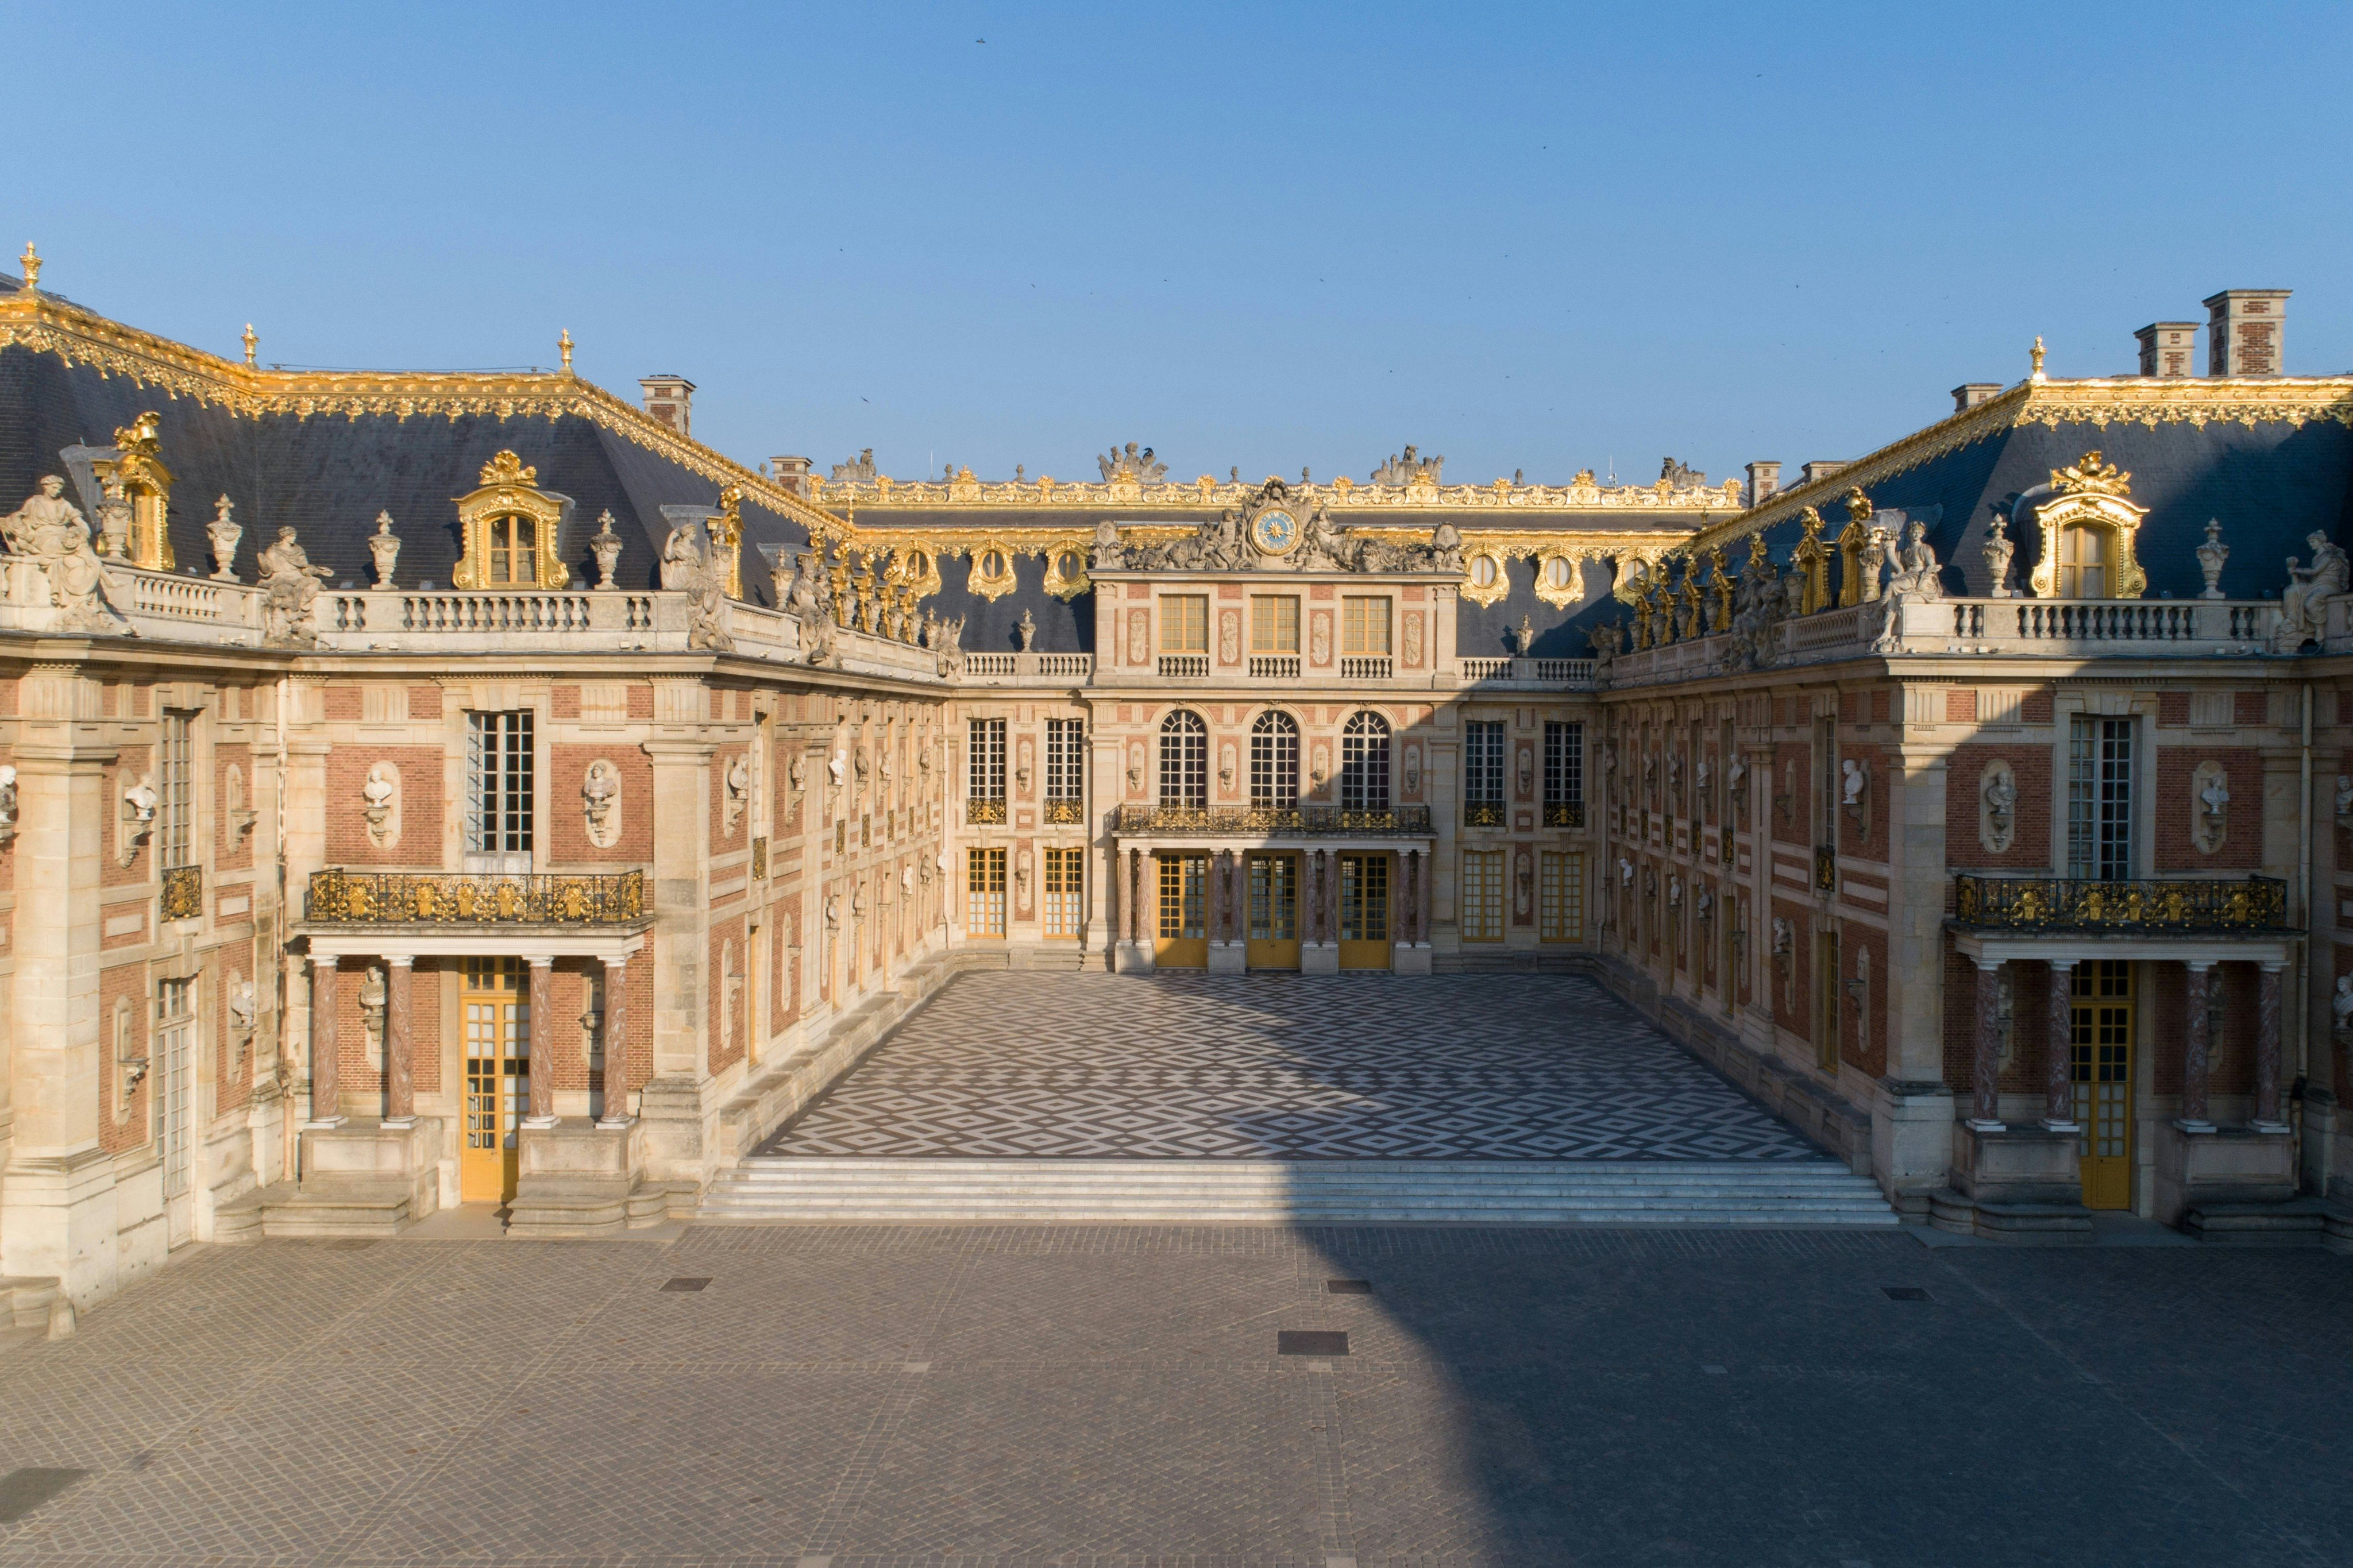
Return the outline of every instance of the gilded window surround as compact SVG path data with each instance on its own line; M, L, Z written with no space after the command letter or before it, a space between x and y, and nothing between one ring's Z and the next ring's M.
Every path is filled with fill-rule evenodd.
M480 472L480 488L457 500L464 552L452 575L453 587L475 590L510 590L526 584L490 581L491 527L502 518L525 518L536 524L535 580L531 585L550 591L563 589L570 581L570 569L558 556L558 531L570 504L567 500L537 489L535 468L523 465L514 452L501 449Z
M160 459L159 415L151 411L141 414L132 426L114 430L114 456L92 461L92 473L111 501L117 493L129 510L125 544L129 563L151 571L172 571L177 567L167 530L168 504L174 476ZM108 542L102 534L100 546L102 553Z
M2067 528L2091 528L2105 532L2113 548L2109 599L2139 599L2146 592L2147 578L2136 554L2137 530L2147 510L2128 501L2130 473L2119 471L2096 450L2085 453L2073 467L2051 471L2051 483L2062 494L2041 507L2036 514L2040 550L2028 579L2033 597L2051 598L2056 596L2060 539Z

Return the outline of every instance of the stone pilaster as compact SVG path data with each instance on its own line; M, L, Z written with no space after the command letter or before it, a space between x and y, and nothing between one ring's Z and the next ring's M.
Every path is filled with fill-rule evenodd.
M408 1127L415 1123L412 1030L412 994L413 958L403 955L387 955L385 1041L386 1099L385 1127Z
M1898 1205L1925 1204L1927 1192L1946 1184L1952 1159L1952 1095L1944 1081L1944 948L1946 766L1944 752L1909 742L1894 750L1889 770L1891 841L1888 914L1887 1063L1873 1105L1873 1173ZM1905 690L1907 725L1915 704L1942 701L1942 688ZM1769 853L1761 844L1757 857L1763 863Z
M2265 963L2260 966L2258 992L2255 1106L2253 1124L2257 1132L2284 1133L2290 1130L2281 1114L2282 1001L2282 965Z
M598 1125L607 1128L627 1127L633 1119L628 1110L629 1080L627 1003L628 978L628 958L604 960L605 981L603 1018L605 1110Z
M555 1125L553 1057L554 1034L552 1001L552 957L544 954L528 955L531 1060L529 1078L529 1111L522 1125L543 1128Z
M344 1120L340 1109L340 1071L337 1005L338 958L331 954L311 958L311 1115L306 1126L316 1131L341 1126Z
M2187 1133L2211 1133L2215 1128L2210 1117L2209 1093L2211 1058L2211 966L2203 962L2191 962L2187 966L2187 1027L2185 1033L2180 1115L2175 1125Z
M2002 963L1980 959L1976 963L1977 1025L1973 1069L1973 1101L1969 1127L1979 1131L2000 1131L1999 1089L2000 1036L2000 1009Z
M2046 1102L2042 1125L2050 1131L2078 1132L2081 1125L2075 1121L2072 1073L2073 991L2073 964L2054 962L2050 967L2046 1007Z

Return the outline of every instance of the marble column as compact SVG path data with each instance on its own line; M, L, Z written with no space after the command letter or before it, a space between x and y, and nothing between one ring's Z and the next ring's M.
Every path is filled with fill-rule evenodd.
M1127 922L1130 942L1140 943L1143 940L1143 850L1133 848L1130 852Z
M552 956L529 955L529 1113L522 1124L531 1128L554 1127L558 1120L553 1110Z
M314 955L311 960L311 1055L310 1128L339 1127L344 1120L339 1110L340 1079L337 1033L337 957Z
M1398 938L1409 945L1415 942L1419 907L1418 886L1420 851L1409 849L1401 856L1402 866L1403 897Z
M2001 1131L1999 1105L1999 1082L2000 1047L2000 1021L2001 961L1976 959L1976 1000L1978 1015L1973 1072L1973 1102L1968 1125L1977 1131Z
M2210 963L2193 962L2187 965L2187 1013L2180 1113L2174 1125L2186 1131L2202 1133L2215 1131L2210 1117L2211 1023L2210 1013L2211 973Z
M2264 962L2259 968L2258 987L2255 1105L2253 1121L2255 1131L2274 1133L2289 1131L2281 1114L2281 1039L2282 988L2281 965Z
M2075 1121L2072 1074L2073 997L2073 963L2052 962L2050 968L2046 1038L2046 1105L2042 1125L2047 1130L2056 1131L2079 1131L2081 1126Z
M404 955L386 955L386 996L385 1020L385 1047L386 1109L384 1125L389 1128L404 1128L415 1126L412 1032L412 994L413 957Z
M604 1048L604 1112L597 1125L608 1128L627 1127L632 1119L628 1111L629 1076L627 1031L628 956L603 960L605 975L602 1027Z

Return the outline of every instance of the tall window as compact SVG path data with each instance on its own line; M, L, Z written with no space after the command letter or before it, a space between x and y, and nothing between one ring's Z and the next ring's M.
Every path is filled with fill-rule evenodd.
M466 849L471 855L528 857L533 849L533 712L526 710L470 713L466 825Z
M1502 941L1504 936L1504 855L1501 850L1466 851L1462 858L1463 871L1461 896L1461 933L1463 941Z
M156 828L161 868L167 870L190 864L193 813L192 788L192 716L185 711L166 710L163 717L158 771L159 799Z
M1297 655L1300 650L1300 599L1294 595L1254 595L1251 600L1251 653L1264 655Z
M1001 718L969 720L968 739L968 821L975 823L1001 823L1005 821L1006 739L1007 721Z
M1388 940L1388 887L1390 861L1387 855L1345 855L1340 856L1340 940L1344 942L1385 942Z
M1390 600L1385 596L1348 596L1343 598L1343 630L1342 651L1344 655L1388 655L1390 651Z
M1540 939L1548 942L1573 942L1582 940L1584 857L1580 852L1543 851L1540 862Z
M540 581L538 556L539 525L535 520L521 516L501 516L491 519L487 524L490 584L494 585L519 584L537 587Z
M1047 847L1044 869L1044 933L1045 937L1075 939L1082 934L1083 873L1082 847Z
M1253 721L1250 742L1250 803L1253 807L1288 810L1296 806L1298 793L1299 729L1294 720L1285 712L1269 710Z
M1085 750L1083 719L1048 719L1047 723L1046 799L1075 801L1082 798L1082 771Z
M1006 881L1007 850L1001 847L974 847L967 849L967 906L965 925L968 937L1005 936L1007 929Z
M1351 716L1344 731L1340 784L1341 806L1345 811L1386 812L1390 806L1390 727L1382 717L1366 710Z
M1547 721L1545 726L1544 795L1545 825L1548 826L1581 826L1583 822L1582 778L1583 727L1581 722Z
M1165 595L1160 599L1161 620L1161 650L1165 653L1206 653L1208 648L1208 598L1204 595Z
M2132 802L2133 720L2078 717L2072 722L2068 809L2068 876L2077 879L2119 880L2133 877Z
M1464 795L1466 826L1499 826L1504 819L1505 729L1504 721L1466 721L1464 752Z
M1164 722L1159 742L1160 805L1198 810L1207 808L1207 731L1202 718L1187 710L1171 711Z
M2098 599L2109 597L2106 530L2077 526L2063 528L2060 532L2056 596L2061 598Z

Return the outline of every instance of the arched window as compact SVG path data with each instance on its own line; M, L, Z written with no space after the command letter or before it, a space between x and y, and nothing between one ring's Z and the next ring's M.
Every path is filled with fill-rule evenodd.
M1286 810L1296 808L1298 794L1299 728L1289 714L1272 710L1261 714L1253 724L1250 742L1250 803L1253 807Z
M1347 811L1386 812L1390 807L1390 728L1385 719L1367 710L1356 713L1348 721L1344 731L1340 784L1341 807Z
M2107 548L2108 531L2098 526L2064 526L2060 531L2058 561L2057 597L2078 599L2103 599L2112 597Z
M1159 754L1160 800L1161 805L1199 810L1207 808L1207 731L1203 719L1189 710L1178 710L1168 714L1162 726Z

